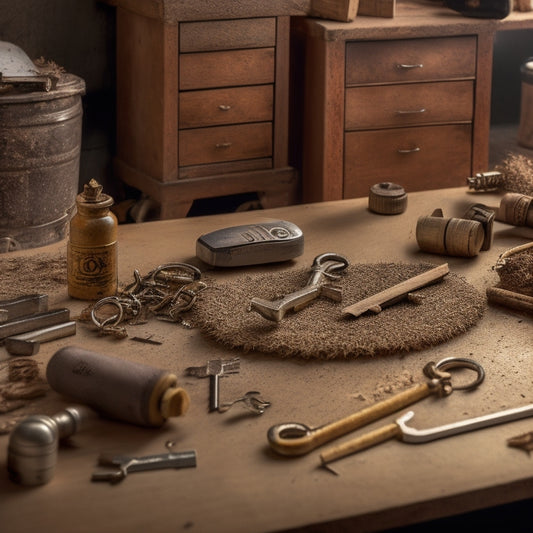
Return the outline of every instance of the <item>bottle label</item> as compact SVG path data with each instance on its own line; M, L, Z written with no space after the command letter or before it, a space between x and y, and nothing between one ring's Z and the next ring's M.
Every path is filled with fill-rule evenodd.
M68 276L69 292L72 296L90 299L95 299L115 294L117 289L117 248L116 243L107 246L86 248L80 247L70 244L68 251Z

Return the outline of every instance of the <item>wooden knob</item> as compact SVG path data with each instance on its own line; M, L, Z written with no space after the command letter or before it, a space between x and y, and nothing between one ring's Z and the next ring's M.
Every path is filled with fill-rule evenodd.
M403 213L407 206L407 195L402 186L389 182L384 182L373 185L370 189L369 196L369 209L374 212L380 214L393 215Z

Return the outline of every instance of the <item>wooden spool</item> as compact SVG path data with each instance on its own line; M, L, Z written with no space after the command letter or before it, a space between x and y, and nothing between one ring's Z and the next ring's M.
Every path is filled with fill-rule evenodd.
M378 214L393 215L403 213L407 206L407 195L403 187L394 183L388 182L384 182L373 185L370 189L368 206L370 210Z
M502 197L496 219L502 222L517 226L524 226L533 227L533 206L532 208L533 197L524 195L517 193L507 193Z
M477 255L481 249L485 238L485 233L482 224L475 220L471 220L455 218L445 218L441 216L435 216L439 211L430 216L423 216L418 219L416 230L416 238L420 249L427 252L453 256L468 257L473 257Z

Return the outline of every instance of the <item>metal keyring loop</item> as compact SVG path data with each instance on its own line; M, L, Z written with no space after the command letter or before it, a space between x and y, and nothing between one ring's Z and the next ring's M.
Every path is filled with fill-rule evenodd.
M470 390L475 388L483 382L485 377L485 372L482 366L474 360L460 357L449 357L438 362L435 366L436 369L443 371L447 371L448 369L459 368L465 368L473 370L477 373L477 379L468 384L460 386L453 386L453 390Z
M111 296L112 297L107 297L100 300L95 304L91 311L91 318L93 322L98 328L102 328L110 325L113 326L117 326L122 321L124 313L123 307L117 297ZM96 315L97 310L106 305L110 305L115 306L119 312L107 318L100 322Z

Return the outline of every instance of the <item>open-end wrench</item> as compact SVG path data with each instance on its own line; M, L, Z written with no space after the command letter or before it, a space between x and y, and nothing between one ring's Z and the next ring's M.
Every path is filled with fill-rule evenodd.
M92 473L91 481L107 481L111 483L116 483L121 481L131 472L143 471L168 468L175 468L196 467L196 452L193 450L181 452L168 453L136 457L120 455L109 457L105 455L100 456L99 461L99 465L103 467L111 467L96 470Z
M311 269L312 273L305 287L299 290L289 294L282 298L277 300L271 301L260 298L252 298L250 305L250 310L258 313L266 319L277 322L281 321L287 312L292 311L298 311L306 306L321 295L325 296L335 301L341 301L342 297L341 289L326 285L327 281L339 278L334 273L345 269L349 265L348 261L344 256L334 253L325 253L315 257Z
M323 465L371 447L387 440L395 438L407 443L424 443L460 434L533 416L533 403L525 406L510 409L448 424L427 429L419 430L408 426L407 422L414 418L414 411L409 411L401 416L393 423L389 424L351 440L343 444L324 451L320 456Z

